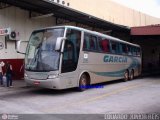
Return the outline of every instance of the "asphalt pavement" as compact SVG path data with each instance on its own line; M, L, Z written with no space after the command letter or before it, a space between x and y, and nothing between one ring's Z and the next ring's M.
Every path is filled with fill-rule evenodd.
M125 119L128 120L135 115L139 115L144 116L148 115L148 120L150 120L149 117L154 116L154 120L159 120L160 118L160 75L153 76L141 77L131 81L125 82L121 80L103 83L101 84L105 87L97 89L96 88L92 89L89 89L83 92L77 92L76 89L56 90L45 89L41 88L27 87L23 80L17 80L13 81L13 87L9 88L4 87L0 87L0 112L5 118L5 114L10 115L17 115L19 119L25 120L29 119L32 120L45 120L43 119L55 120L103 120L106 118L112 118L114 114L126 116ZM135 120L139 120L141 116L137 116Z

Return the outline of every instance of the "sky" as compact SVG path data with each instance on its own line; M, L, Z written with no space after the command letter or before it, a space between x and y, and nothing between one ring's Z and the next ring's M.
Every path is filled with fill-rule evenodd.
M160 18L160 0L111 0L121 4L126 6L130 8L132 8L136 10L141 11L143 13L145 13L152 16Z

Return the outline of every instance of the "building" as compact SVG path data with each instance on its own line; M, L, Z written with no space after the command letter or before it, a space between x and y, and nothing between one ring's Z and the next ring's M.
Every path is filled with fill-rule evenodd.
M90 14L92 15L113 23L114 23L131 27L140 26L144 26L154 24L158 24L160 23L160 19L158 18L153 17L135 10L125 7L119 4L114 2L111 0L78 0L64 0L68 3L70 3L70 7L88 14ZM53 0L55 1L57 0Z
M121 38L127 41L131 40L130 39L130 31L129 27L134 26L138 26L154 24L160 23L160 19L152 17L131 9L122 6L115 3L110 0L83 0L79 1L75 0L33 0L0 0L0 29L3 30L9 28L16 33L16 39L15 40L9 39L3 34L0 35L0 60L6 61L10 61L13 66L14 72L14 79L19 79L23 78L23 69L24 55L18 54L16 51L16 41L19 40L28 41L31 33L34 29L51 26L64 24L78 26L97 31L114 36ZM25 45L24 48L25 50Z
M160 68L160 25L156 24L158 25L152 25L136 27L132 27L131 30L131 40L133 43L137 43L138 44L142 47L143 55L142 60L143 58L143 63L142 68L143 66L143 72L159 72Z

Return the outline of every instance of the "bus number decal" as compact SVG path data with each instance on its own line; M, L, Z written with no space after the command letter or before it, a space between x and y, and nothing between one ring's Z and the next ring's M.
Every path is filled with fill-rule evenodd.
M83 57L83 63L88 63L88 54L85 53Z

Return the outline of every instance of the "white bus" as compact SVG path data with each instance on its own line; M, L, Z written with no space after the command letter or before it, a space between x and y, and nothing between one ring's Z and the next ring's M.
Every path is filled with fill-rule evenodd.
M41 87L53 89L63 89L77 87L82 91L86 88L80 86L85 86L103 82L122 79L126 81L140 75L141 73L141 50L140 46L127 42L123 41L119 39L93 31L87 30L82 28L71 26L57 26L55 27L51 27L37 30L33 31L31 36L26 50L25 63L25 80L28 85Z

